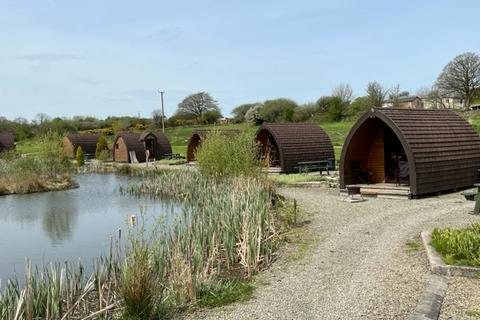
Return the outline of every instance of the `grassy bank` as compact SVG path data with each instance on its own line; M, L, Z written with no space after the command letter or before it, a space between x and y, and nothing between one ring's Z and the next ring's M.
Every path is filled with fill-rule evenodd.
M71 187L75 185L71 177L72 166L69 160L62 157L62 147L58 136L49 134L35 139L35 145L37 149L35 156L26 156L14 151L0 154L0 195L20 193L21 194L46 191L63 190Z
M450 228L440 229L433 229L432 236L431 245L441 254L443 259L446 264L455 265L460 265L480 267L480 224L474 224L469 227L457 229Z

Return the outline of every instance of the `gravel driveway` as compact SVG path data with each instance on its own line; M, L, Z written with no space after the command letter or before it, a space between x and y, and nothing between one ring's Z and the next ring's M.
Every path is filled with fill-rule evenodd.
M300 207L311 215L311 231L318 239L303 259L293 262L281 259L259 276L266 284L256 289L255 298L250 301L210 310L205 310L189 315L190 319L393 319L406 319L415 306L423 290L429 273L423 251L407 244L418 239L420 231L436 227L464 225L480 219L468 214L473 208L473 202L466 202L459 193L418 200L402 200L372 199L359 203L344 202L337 190L324 188L290 189L280 189L282 195L297 199Z

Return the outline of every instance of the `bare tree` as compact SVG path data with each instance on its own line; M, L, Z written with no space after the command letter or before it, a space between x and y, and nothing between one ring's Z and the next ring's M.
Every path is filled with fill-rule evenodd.
M441 95L445 97L457 97L465 100L465 108L469 108L475 96L477 89L480 88L480 56L472 52L468 52L457 56L444 67L441 73L438 77L435 85L438 89Z
M401 93L400 86L399 84L395 84L389 91L389 99L392 105L392 107L397 108L401 107L400 106L400 101Z
M161 110L157 109L152 111L152 127L156 129L161 128L162 128L162 121L163 115Z
M332 95L332 96L337 97L341 99L342 103L347 104L348 104L352 101L353 97L353 91L350 85L348 84L341 83L333 90Z
M206 92L201 92L193 94L186 97L183 101L178 104L177 113L180 114L189 114L193 115L198 118L201 118L204 113L210 111L220 111L217 102Z
M427 103L433 108L438 109L444 109L448 108L448 106L440 93L437 87L435 86L430 87L432 88L424 87L417 90L416 95L420 96L424 102L424 104Z
M374 81L375 82L370 82L367 87L367 96L369 104L373 107L381 107L384 102L386 97L388 93L388 90L381 86L378 82Z

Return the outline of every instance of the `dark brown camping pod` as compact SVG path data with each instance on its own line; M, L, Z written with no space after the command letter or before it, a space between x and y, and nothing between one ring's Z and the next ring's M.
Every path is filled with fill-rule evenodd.
M149 161L155 160L159 160L172 153L171 145L167 137L161 132L145 132L141 133L120 133L115 140L113 148L113 159L117 162L126 162L130 163L145 162L147 161L147 153Z
M76 152L78 147L81 147L85 157L88 158L94 158L96 151L96 146L99 140L100 136L99 134L67 134L63 139L63 147L66 155L71 158L75 157Z
M347 185L362 184L373 184L392 183L409 186L411 196L415 196L460 189L471 186L478 181L480 165L480 138L472 126L463 118L455 112L448 110L402 109L374 108L362 116L351 129L345 141L342 152L339 172L340 176L340 186L343 190Z
M14 141L15 139L13 134L9 132L0 132L0 152L11 150L15 149L15 143Z
M256 131L256 139L260 144L261 153L262 159L268 161L270 166L279 167L281 172L286 173L298 172L299 163L322 161L329 161L334 162L334 149L330 139L326 132L317 125L308 123L288 124L277 124L272 123L268 124L264 124Z

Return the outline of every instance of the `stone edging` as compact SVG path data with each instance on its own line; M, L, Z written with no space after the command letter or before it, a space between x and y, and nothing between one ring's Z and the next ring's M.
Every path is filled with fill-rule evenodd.
M413 313L409 316L408 320L437 320L440 314L441 307L448 288L448 281L446 277L440 275L432 274L428 281L427 286L420 299L416 308Z
M480 273L480 268L474 267L462 266L450 265L446 265L443 261L441 257L436 251L430 244L431 238L431 233L426 231L421 233L421 238L423 245L425 248L432 273L440 275L451 276L459 276L476 278Z

